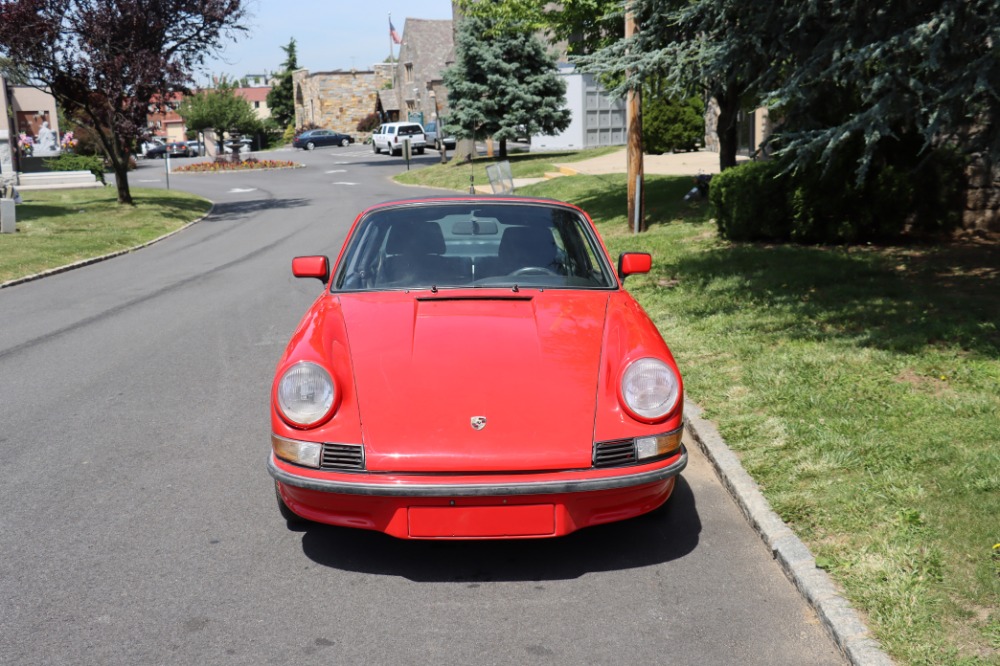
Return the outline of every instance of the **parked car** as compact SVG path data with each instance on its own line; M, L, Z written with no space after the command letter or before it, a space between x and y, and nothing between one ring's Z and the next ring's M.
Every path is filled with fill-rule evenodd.
M383 124L372 134L373 151L378 154L385 150L394 155L402 154L404 141L409 140L411 145L411 150L417 154L423 154L427 143L422 125L410 122L393 122Z
M202 143L198 141L189 141L186 143L187 149L187 156L191 157L195 157L203 155L205 151Z
M187 142L168 142L168 143L155 146L148 149L145 156L149 159L157 158L162 159L168 155L171 157L188 157L188 151Z
M294 139L292 147L310 150L320 146L329 146L334 145L346 147L354 142L354 138L349 135L325 129L317 129L304 132Z
M428 145L433 146L435 150L442 151L442 146L446 149L454 149L456 146L456 140L454 136L439 136L437 129L438 128L437 121L432 121L424 125L425 135L425 139Z
M143 157L149 157L149 151L158 146L164 146L165 142L161 139L154 137L142 142L139 147Z
M278 510L289 523L308 521L373 530L406 539L492 539L558 537L582 528L645 514L666 503L688 458L682 442L683 383L672 355L654 324L621 284L628 275L650 271L650 254L622 253L615 268L589 217L577 207L553 200L481 196L421 198L375 205L358 215L333 266L326 256L300 256L291 261L294 276L320 279L324 289L303 317L279 361L271 393L272 450L267 466L275 482Z

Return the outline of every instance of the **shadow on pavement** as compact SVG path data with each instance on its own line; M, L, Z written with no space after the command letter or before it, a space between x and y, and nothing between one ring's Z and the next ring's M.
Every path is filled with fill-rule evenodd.
M204 222L223 222L268 210L296 208L311 205L311 200L302 198L292 199L259 199L220 203L215 205L210 215L206 218Z
M658 510L631 520L584 529L563 538L534 540L490 541L405 541L374 532L311 524L303 529L303 549L308 558L323 566L361 573L402 577L417 582L475 582L557 580L574 579L591 572L645 567L685 557L697 546L702 527L692 490L683 477L679 477L672 498Z

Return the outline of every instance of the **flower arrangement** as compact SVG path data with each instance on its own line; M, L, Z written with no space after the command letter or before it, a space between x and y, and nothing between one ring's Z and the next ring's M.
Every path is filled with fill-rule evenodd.
M211 162L199 162L174 169L174 173L217 173L250 170L297 168L302 166L294 162L278 160L260 160L252 157L241 161L234 162L224 158Z
M63 150L71 151L79 142L75 137L73 132L69 131L64 134L63 135L60 142L60 145Z
M23 156L31 156L33 152L35 142L33 137L22 132L18 137L18 146Z

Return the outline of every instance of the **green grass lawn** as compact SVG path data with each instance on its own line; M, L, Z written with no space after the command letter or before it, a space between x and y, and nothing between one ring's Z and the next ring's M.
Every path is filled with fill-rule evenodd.
M119 206L115 187L100 189L30 191L22 192L23 203L16 206L17 233L0 235L0 283L90 258L137 246L170 232L204 215L211 207L211 203L201 197L177 191L131 188L135 206Z
M1000 659L1000 504L1000 246L983 244L891 248L736 245L719 240L707 206L682 202L690 177L646 177L646 207L650 231L635 237L626 222L625 175L564 177L518 189L518 193L562 199L580 205L593 216L613 256L626 249L652 252L654 270L627 283L662 331L683 373L689 398L702 405L778 513L804 541L866 619L886 650L902 664L1000 664Z

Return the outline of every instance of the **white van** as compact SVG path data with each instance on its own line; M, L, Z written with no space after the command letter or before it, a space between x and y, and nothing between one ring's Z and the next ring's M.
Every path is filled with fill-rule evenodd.
M409 122L394 122L382 124L372 135L373 151L377 154L385 150L394 155L402 154L404 141L409 140L411 144L411 150L416 154L423 154L426 146L426 140L423 127L419 123Z

